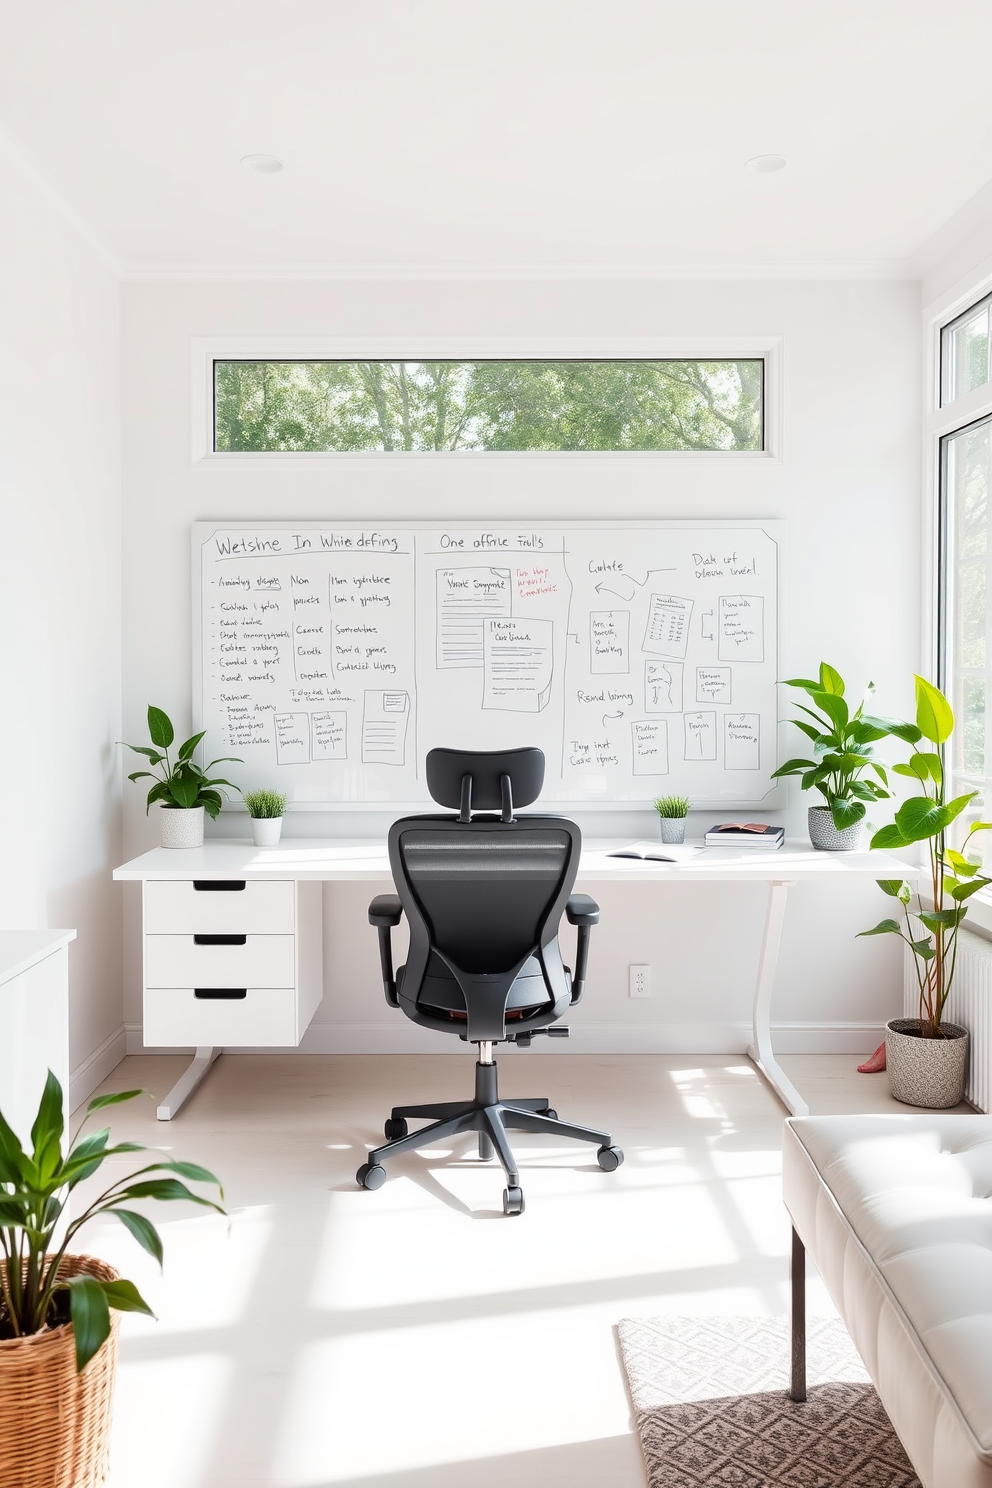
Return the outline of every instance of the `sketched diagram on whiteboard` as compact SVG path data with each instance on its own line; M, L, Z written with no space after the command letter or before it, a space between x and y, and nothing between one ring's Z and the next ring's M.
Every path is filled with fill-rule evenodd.
M777 746L775 691L779 523L755 521L734 523L704 522L518 524L498 522L468 527L411 522L379 527L358 523L194 524L195 722L245 760L246 784L265 784L273 766L295 802L412 805L424 800L423 760L436 744L478 750L534 744L546 753L546 802L645 803L667 787L688 795L697 804L759 804L771 798Z

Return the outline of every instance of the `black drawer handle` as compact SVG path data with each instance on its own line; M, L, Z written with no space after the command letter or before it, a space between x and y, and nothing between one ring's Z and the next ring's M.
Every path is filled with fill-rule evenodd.
M196 933L193 937L194 944L198 946L245 946L247 941L247 934L202 934Z
M247 988L206 988L196 987L194 991L194 998L202 1000L245 1000L247 996Z
M246 880L193 880L194 891L201 892L234 892L246 890Z

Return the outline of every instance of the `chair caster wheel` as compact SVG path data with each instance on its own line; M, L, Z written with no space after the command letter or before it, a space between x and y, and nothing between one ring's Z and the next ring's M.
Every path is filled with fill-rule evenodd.
M408 1136L408 1124L405 1118L388 1118L384 1125L384 1134L387 1140L393 1140Z
M556 1110L550 1107L548 1107L542 1114L550 1119L554 1120L558 1120L558 1114Z
M385 1170L379 1163L366 1163L361 1166L356 1175L356 1179L360 1186L369 1190L376 1190L384 1184L387 1176Z
M603 1146L598 1149L597 1154L598 1164L603 1171L610 1172L614 1171L624 1162L624 1155L620 1146Z
M509 1216L522 1214L525 1206L522 1191L519 1186L512 1186L504 1189L503 1196L503 1206L504 1214Z

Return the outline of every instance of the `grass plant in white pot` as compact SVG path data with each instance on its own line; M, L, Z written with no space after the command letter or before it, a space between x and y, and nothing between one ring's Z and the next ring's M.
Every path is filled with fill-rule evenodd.
M129 744L124 746L147 758L153 769L133 772L127 778L132 781L149 778L154 782L147 795L146 813L155 802L162 808L160 814L161 846L171 848L200 847L203 841L204 813L215 818L220 811L224 788L238 789L225 779L208 775L221 762L242 762L234 757L222 757L200 767L193 756L205 735L204 730L179 745L174 760L169 753L175 737L172 722L163 710L150 706L146 712L151 746Z
M972 822L962 835L959 849L948 844L947 831L976 797L975 790L946 801L944 754L954 726L953 712L942 693L920 676L916 677L916 724L891 724L889 732L913 746L909 761L892 766L894 772L913 780L922 790L901 803L892 823L874 834L870 847L894 851L925 842L929 869L922 874L917 891L905 880L878 880L880 888L900 905L899 918L887 918L861 935L895 934L912 954L919 990L919 1017L891 1019L886 1026L886 1063L893 1097L908 1104L938 1109L957 1104L962 1098L966 1074L968 1031L944 1020L943 1015L955 974L959 933L973 895L992 883L967 853L974 835L992 829L992 822Z
M243 792L243 800L249 814L253 843L257 846L271 846L279 842L287 798L286 794L267 788L260 788Z
M684 842L687 816L691 806L690 800L683 796L675 795L659 796L653 803L658 817L662 842L666 844L679 844Z

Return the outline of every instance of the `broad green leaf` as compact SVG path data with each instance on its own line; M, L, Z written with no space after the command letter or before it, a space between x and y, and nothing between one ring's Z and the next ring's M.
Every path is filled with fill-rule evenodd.
M33 1164L29 1164L19 1139L0 1112L0 1183L19 1184L27 1179Z
M170 1160L154 1165L158 1169L171 1171L185 1178L214 1185L222 1192L222 1187L219 1179L211 1172L202 1166L188 1161L178 1160Z
M943 781L943 768L939 754L919 752L913 758L921 762L929 775L939 787Z
M951 864L956 874L960 877L970 877L979 871L980 864L971 862L955 849L947 848L944 854L947 863Z
M178 751L178 759L183 760L188 759L205 736L206 729L186 740L180 747Z
M892 771L902 776L918 780L922 778L918 770L915 769L912 762L908 763L899 762L891 766ZM917 757L914 754L913 759Z
M33 1157L43 1184L47 1184L57 1169L61 1158L61 1145L64 1128L62 1087L53 1072L49 1069L37 1114L31 1130L30 1136L33 1147Z
M155 707L149 706L147 712L147 719L149 735L153 744L163 749L168 749L174 741L174 731L173 726L167 714Z
M198 782L192 779L178 777L174 777L170 783L170 793L172 797L178 804L180 808L189 809L195 805L199 789Z
M114 1208L111 1212L121 1221L142 1247L149 1254L162 1266L163 1262L163 1249L161 1239L155 1226L143 1214L126 1209Z
M914 797L902 803L896 814L895 824L907 843L931 838L944 831L973 798L976 792L971 792L940 806L927 797Z
M151 763L155 765L162 763L165 757L158 750L145 746L136 746L128 743L125 747L148 758Z
M100 1283L110 1307L118 1311L137 1312L153 1317L155 1316L132 1282L122 1279L114 1281L105 1281Z
M89 1102L87 1108L88 1113L113 1105L121 1103L147 1093L142 1088L112 1093L96 1097ZM142 1150L138 1148L134 1150Z
M807 737L814 741L818 740L820 736L820 731L812 725L800 720L796 719L791 721L793 726L801 731Z
M801 778L801 788L805 791L813 788L819 784L824 777L822 772L815 768L811 768Z
M71 1315L75 1340L76 1362L77 1372L81 1372L99 1349L110 1333L110 1321L108 1301L101 1283L92 1276L80 1275L68 1279L66 1283L69 1291Z
M923 736L921 730L915 725L894 720L890 723L888 731L890 735L910 744L917 744Z
M965 900L988 885L992 880L985 878L978 878L964 883L951 883L949 888L945 880L945 890L955 901L960 902Z
M855 824L864 817L866 808L862 801L839 798L835 798L831 803L831 815L835 826L840 830Z
M909 845L908 840L904 838L895 823L880 828L872 838L870 844L870 849L897 849Z
M827 716L838 731L842 730L847 726L849 719L849 710L846 702L842 697L829 693L819 693L815 700L817 704Z
M844 681L838 672L826 663L822 661L819 668L820 686L822 691L839 696L843 696L845 687Z
M888 731L879 720L866 716L859 719L852 720L849 731L852 738L860 744L871 744L886 736Z
M903 902L907 902L910 895L908 883L904 880L876 880L877 885L886 895L903 900L903 890L907 891L906 898Z
M25 1206L18 1200L0 1194L0 1227L6 1227L10 1226L23 1227L27 1211Z
M800 773L813 767L813 761L795 758L788 761L773 772L771 778L782 778Z
M953 927L958 921L960 917L960 911L952 909L939 911L929 911L921 910L917 917L924 926L936 934L943 930Z
M801 689L810 692L817 692L822 690L820 682L809 679L798 678L794 679L783 679L780 685L788 686Z
M896 920L890 918L880 921L874 928L859 933L857 938L889 933L901 935L901 926Z
M950 736L953 730L954 720L952 710L941 692L918 674L915 679L917 715L916 719L917 725L924 737L938 744L945 742Z
M213 1201L196 1195L184 1184L177 1179L166 1178L147 1180L132 1184L121 1190L119 1197L123 1200L150 1198L162 1201L175 1200L185 1200L223 1212Z
M909 943L914 952L923 959L927 961L933 959L936 953L932 942L928 939L922 939L916 940L909 941Z

